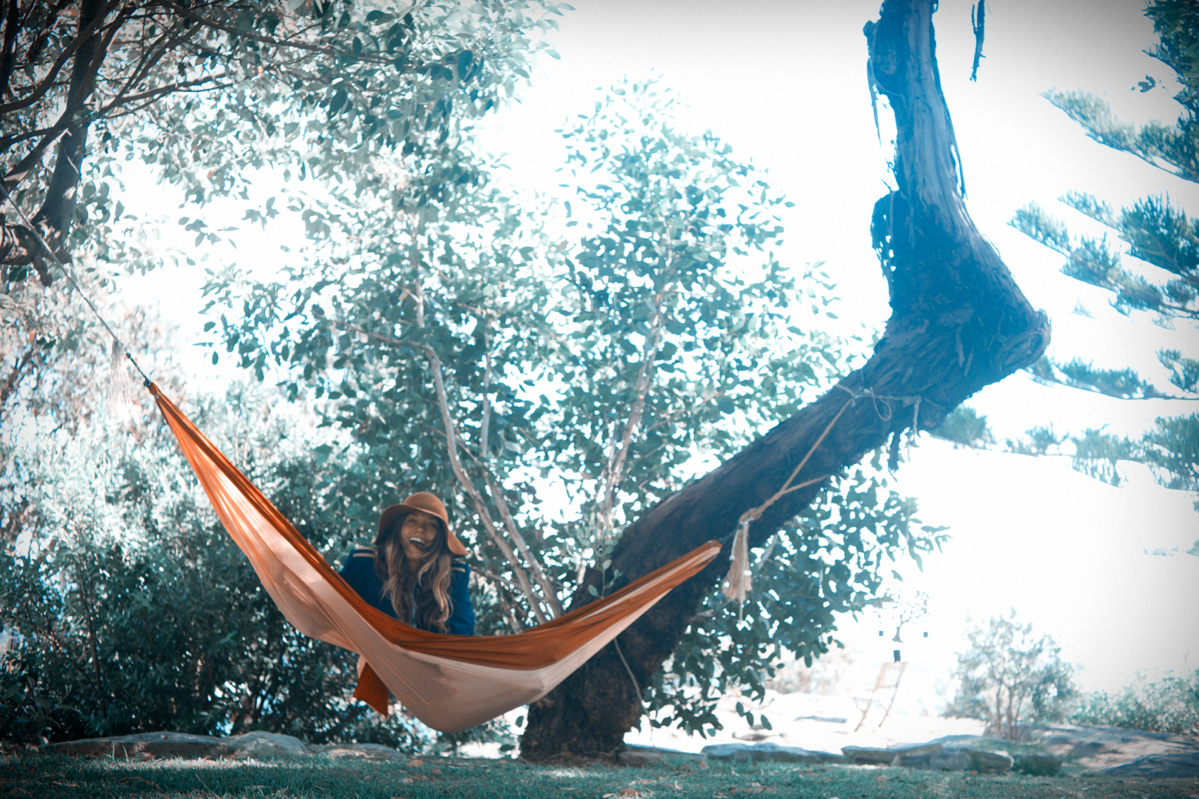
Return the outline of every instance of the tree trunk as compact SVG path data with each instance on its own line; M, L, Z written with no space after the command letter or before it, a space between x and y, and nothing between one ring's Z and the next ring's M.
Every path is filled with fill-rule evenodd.
M961 194L952 124L939 84L931 17L936 0L886 0L877 23L866 24L873 81L888 98L896 117L896 190L875 203L872 230L890 292L891 316L870 361L801 412L779 425L711 473L653 507L625 531L612 554L612 568L620 571L623 585L710 539L722 539L734 531L743 512L760 506L782 488L799 462L812 453L791 484L814 483L780 497L749 528L751 546L758 546L815 498L827 479L908 429L931 429L968 396L1038 359L1050 340L1048 319L1030 306L993 248L982 238L967 214ZM520 752L528 760L613 753L640 715L640 688L674 651L701 598L729 567L726 553L713 564L669 594L618 639L619 651L610 645L531 709ZM595 571L576 594L571 608L590 602L586 588L601 576Z
M64 262L70 259L65 246L72 222L90 122L86 114L86 104L94 90L97 74L105 55L97 27L112 8L102 0L82 0L78 23L79 37L85 37L75 53L65 107L59 120L39 145L4 178L5 198L30 169L38 168L43 149L59 135L58 129L66 130L58 146L57 157L42 207L31 221L32 227L19 224L6 224L0 218L0 265L19 266L32 264L43 286L50 286L55 278L47 263L56 259ZM6 25L6 40L11 33Z

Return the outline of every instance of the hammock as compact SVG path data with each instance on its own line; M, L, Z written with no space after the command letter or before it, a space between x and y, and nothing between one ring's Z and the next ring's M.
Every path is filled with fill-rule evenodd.
M706 567L721 547L713 541L634 582L615 593L537 627L515 635L467 637L434 634L410 627L375 609L362 599L261 493L228 460L152 382L148 387L224 526L247 557L280 611L303 634L358 653L359 682L353 695L386 716L389 689L409 711L429 727L444 732L459 732L541 698L637 619L671 589Z

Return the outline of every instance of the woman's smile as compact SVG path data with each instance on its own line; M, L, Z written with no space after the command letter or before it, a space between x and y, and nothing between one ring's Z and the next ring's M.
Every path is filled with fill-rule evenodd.
M401 542L405 556L412 566L419 566L433 547L440 532L440 520L433 516L420 512L414 512L405 518L401 526L400 533Z

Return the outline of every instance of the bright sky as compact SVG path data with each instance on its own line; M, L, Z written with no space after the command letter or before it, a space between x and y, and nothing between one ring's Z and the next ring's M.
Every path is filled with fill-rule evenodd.
M786 218L787 246L780 256L797 269L821 259L840 286L842 332L881 328L887 314L884 284L868 238L872 204L886 189L890 116L880 107L884 145L876 140L865 76L864 22L877 17L878 3L859 0L571 0L578 10L567 15L553 41L562 59L544 59L520 106L496 116L486 125L485 147L507 155L513 183L548 191L561 182L562 144L554 129L593 107L595 89L654 74L680 95L679 127L697 133L710 129L768 173L796 205ZM924 438L898 476L900 490L919 498L924 522L949 525L953 538L943 555L927 557L923 574L907 568L907 587L930 593L929 639L904 649L925 692L950 671L969 616L982 620L1012 608L1063 643L1065 658L1081 665L1083 687L1114 690L1130 682L1138 669L1152 674L1199 666L1199 557L1150 555L1146 551L1188 549L1199 536L1192 498L1158 488L1145 470L1129 469L1130 485L1116 490L1073 472L1064 459L967 452ZM1079 356L1106 367L1136 366L1165 386L1152 354L1163 345L1199 354L1195 328L1164 330L1145 317L1128 319L1107 308L1108 296L1057 274L1061 259L1005 225L1015 210L1033 199L1068 221L1075 233L1094 230L1054 200L1071 189L1091 192L1116 206L1162 192L1199 214L1199 188L1096 144L1039 95L1050 88L1091 90L1108 98L1118 116L1134 122L1177 117L1170 90L1131 91L1147 72L1164 81L1170 70L1140 52L1154 41L1138 0L992 0L979 82L968 82L973 46L969 2L945 0L935 18L941 72L964 163L970 214L995 245L1034 304L1050 313L1055 330L1051 354L1060 361ZM1140 434L1158 414L1190 412L1193 407L1156 401L1122 403L1061 388L1044 388L1018 374L972 399L1001 439L1051 421L1060 433L1107 425L1110 432ZM844 629L845 639L882 660L892 648L873 619ZM164 270L174 302L170 314L202 323L198 293ZM254 244L267 258L275 243L264 238ZM1072 314L1079 301L1095 318ZM243 244L239 258L257 259Z

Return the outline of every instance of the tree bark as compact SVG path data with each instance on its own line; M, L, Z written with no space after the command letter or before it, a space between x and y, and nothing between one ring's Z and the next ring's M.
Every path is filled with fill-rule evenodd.
M995 251L981 236L965 211L951 119L939 84L932 19L935 0L886 0L878 21L865 25L873 84L887 96L896 118L896 190L876 202L871 229L889 287L892 314L870 360L811 405L764 435L711 473L653 507L625 531L610 557L623 585L710 539L723 539L736 529L741 515L775 495L805 456L812 453L790 484L813 483L780 497L749 527L750 546L758 546L816 497L829 478L904 431L935 428L954 407L978 390L1037 360L1049 342L1048 317L1032 308ZM618 639L619 651L610 645L531 709L520 752L528 761L609 754L620 749L623 737L641 715L640 690L675 649L700 600L729 566L724 553L714 564L669 594ZM592 600L585 590L603 577L595 570L573 598L572 609Z

